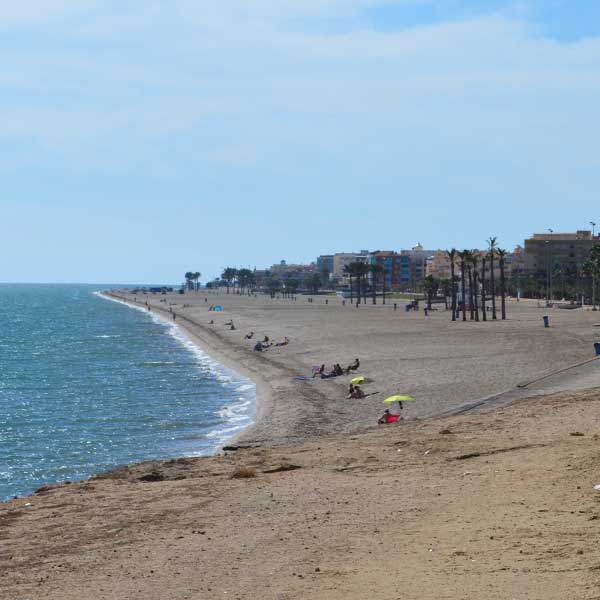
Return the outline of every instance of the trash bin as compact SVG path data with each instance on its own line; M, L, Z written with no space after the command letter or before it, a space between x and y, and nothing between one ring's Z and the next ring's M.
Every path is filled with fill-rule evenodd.
M549 327L549 316L543 316L544 325L545 327Z
M600 356L600 342L596 342L595 344L594 342L594 347L596 355L596 356Z

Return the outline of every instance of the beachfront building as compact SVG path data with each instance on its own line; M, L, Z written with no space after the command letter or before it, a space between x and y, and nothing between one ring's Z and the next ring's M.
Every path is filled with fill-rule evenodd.
M401 272L402 257L398 252L389 250L385 251L379 250L370 253L367 262L371 265L378 265L384 268L384 273L377 278L377 285L380 286L385 282L385 288L390 291L395 289L399 289L401 282L400 274ZM369 273L369 284L373 286L373 275Z
M354 262L368 262L369 256L369 250L361 250L360 252L348 253L335 253L333 256L333 267L331 273L330 279L337 283L345 282L347 278L344 272L345 267Z
M300 282L301 286L303 283L305 278L315 273L316 271L316 263L304 264L289 264L283 259L280 263L272 265L269 270L270 278L284 282L289 279L294 279Z
M562 233L552 232L536 234L525 241L524 254L524 272L530 273L546 272L550 270L557 270L563 267L577 271L580 271L583 264L589 257L590 251L594 245L600 244L600 235L594 236L590 230L581 230L574 233Z
M427 260L436 254L436 250L426 250L419 244L410 250L403 250L400 254L400 280L401 286L405 289L415 289L418 283L422 281L426 276Z
M316 264L316 268L317 272L323 275L327 275L328 280L334 272L334 254L330 255L320 255L317 259Z

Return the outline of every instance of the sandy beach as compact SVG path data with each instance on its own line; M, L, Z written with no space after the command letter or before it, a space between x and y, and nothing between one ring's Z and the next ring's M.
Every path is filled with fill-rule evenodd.
M385 305L368 303L356 308L335 297L313 297L299 296L297 300L242 296L223 292L216 294L197 293L138 296L136 304L144 306L147 301L152 309L172 320L170 309L176 314L176 321L195 342L220 361L256 381L259 407L256 424L241 435L238 441L248 444L280 443L303 440L331 433L350 432L356 428L375 424L382 411L382 400L393 393L410 394L418 400L405 406L405 419L436 416L491 396L505 393L512 398L518 385L594 358L593 343L600 338L600 328L593 327L600 319L596 312L548 309L530 301L510 302L508 321L452 322L443 307L425 317L423 311L406 313L406 301L390 300ZM363 400L346 400L350 376L326 380L300 381L296 378L310 378L312 366L325 364L328 371L335 362L347 367L358 356L362 364L357 374L373 380L363 391L380 393ZM600 377L579 385L563 375L549 382L547 388L525 389L519 396L600 386ZM254 343L266 335L271 341L292 340L288 346L271 348L261 353L253 351ZM544 329L542 317L549 313L552 327ZM207 311L211 305L222 305L223 312ZM134 296L117 292L125 301L134 302ZM233 332L224 324L232 320L237 328ZM248 332L255 332L252 340L243 339Z
M591 600L600 597L600 554L596 542L600 505L597 455L600 442L600 362L592 360L597 312L543 309L530 302L509 305L509 322L452 323L444 310L425 315L404 312L403 303L353 308L334 298L288 300L198 293L137 298L137 302L172 318L212 356L257 382L259 408L256 423L235 440L238 448L208 459L186 458L127 466L84 482L46 487L33 496L1 504L0 599L182 600L222 598L309 599L522 599ZM374 380L364 390L381 392L365 400L346 400L347 377L323 381L304 381L314 364L350 364L357 355L361 360L360 374ZM418 401L406 405L404 424L381 427L375 425L388 393L412 393ZM291 344L256 354L244 336L249 332L278 341L288 335ZM542 315L550 313L552 328L543 328ZM221 304L223 312L208 312L210 304ZM224 326L229 319L235 322L235 332Z

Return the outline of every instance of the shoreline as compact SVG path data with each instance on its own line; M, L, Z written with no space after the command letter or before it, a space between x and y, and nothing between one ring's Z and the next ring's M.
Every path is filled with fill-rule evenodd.
M255 410L252 422L241 431L232 436L228 441L217 448L216 452L222 451L223 446L232 446L249 447L270 443L272 440L265 439L255 440L253 432L259 423L271 410L275 393L272 383L273 379L261 375L260 368L253 360L254 356L246 354L242 355L239 350L229 343L219 339L215 332L204 327L199 323L177 312L177 321L173 321L171 313L160 306L151 304L152 312L157 313L166 323L175 325L202 351L228 369L249 380L255 387ZM136 309L145 310L145 305L141 302L136 302L114 291L106 291L101 293L112 300L128 305Z
M248 417L250 422L239 431L227 437L224 441L217 444L208 456L213 456L222 451L224 446L230 445L253 426L259 411L259 386L264 387L265 382L258 383L255 376L248 372L240 372L244 370L238 363L229 360L223 355L200 339L192 330L181 323L168 318L172 315L167 311L153 306L151 314L157 317L165 327L174 327L178 330L200 351L218 363L220 367L233 373L237 376L246 380L254 386L253 412ZM100 291L96 294L106 300L112 301L143 312L147 312L143 304L135 303L110 291Z

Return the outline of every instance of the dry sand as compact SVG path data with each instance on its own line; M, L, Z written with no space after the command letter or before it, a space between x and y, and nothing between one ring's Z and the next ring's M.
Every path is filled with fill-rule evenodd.
M317 441L242 450L220 457L139 464L82 483L52 488L29 498L13 501L0 508L3 540L0 555L0 598L8 600L203 600L207 599L322 600L426 600L435 599L538 600L592 600L600 597L600 550L597 542L600 512L598 454L600 450L600 391L521 401L506 409L330 436Z
M217 358L256 380L261 404L258 422L242 438L249 447L208 459L184 459L133 465L82 483L56 486L0 506L0 598L14 600L194 600L218 598L305 599L501 599L590 600L600 597L600 551L597 544L600 509L598 454L600 447L600 389L518 400L508 407L485 403L478 412L365 429L382 411L380 400L389 392L412 392L419 400L406 408L407 418L426 417L514 387L518 382L589 358L596 335L594 313L553 310L551 330L541 327L542 310L525 302L511 310L510 322L451 324L446 313L408 314L383 306L354 308L296 301L208 296L190 294L184 302L197 305L183 310L181 296L169 297L180 323ZM300 382L293 379L320 362L349 364L357 354L381 395L362 401L344 400L345 386L337 381ZM550 379L549 389L573 388L595 381L597 361ZM292 338L292 344L258 355L242 337L252 329L258 337ZM206 311L210 303L224 305L223 314ZM238 330L229 332L222 323L232 318Z
M407 313L404 309L406 302L396 300L399 310L393 311L393 302L355 308L337 298L316 297L309 303L307 297L299 296L297 301L222 293L218 295L202 293L138 296L138 305L148 301L155 311L173 309L179 325L185 328L194 340L221 361L250 377L258 383L259 413L256 425L239 437L248 444L281 443L343 431L350 432L357 427L375 424L382 411L381 400L390 395L400 393L414 395L419 401L405 406L405 418L423 418L433 416L491 395L513 390L518 384L594 357L593 342L600 339L600 329L593 326L600 316L591 311L538 308L535 302L510 303L508 321L452 323L448 312L439 309L426 318L423 312ZM312 366L325 363L328 370L336 362L348 366L356 356L362 360L359 374L374 380L363 390L380 393L364 400L346 400L349 376L329 380L297 381L297 376L310 376ZM255 341L266 336L273 340L291 339L290 345L260 353L252 351ZM208 312L210 304L221 304L224 312ZM552 328L544 328L542 317L550 313ZM252 330L256 337L249 342L242 338ZM237 330L231 331L224 324L233 321ZM569 384L565 389L579 386Z

